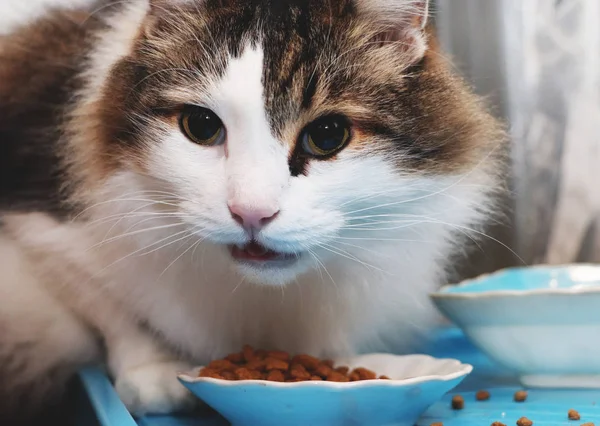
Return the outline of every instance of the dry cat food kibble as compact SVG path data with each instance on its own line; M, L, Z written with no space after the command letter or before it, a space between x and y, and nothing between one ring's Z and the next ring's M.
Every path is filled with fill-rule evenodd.
M485 390L481 390L476 393L476 400L479 401L485 401L489 400L491 396L489 392Z
M572 409L571 408L568 412L568 416L569 420L580 420L580 415L576 410Z
M585 423L580 426L595 426L594 423L590 422L586 423Z
M462 396L458 395L457 395L453 397L451 403L452 409L457 410L462 410L464 407L464 400Z
M437 423L433 423L429 426L444 426L442 422L435 422Z
M517 426L532 426L533 424L533 422L527 418L526 417L522 417L516 422Z
M528 395L527 391L521 390L522 391L517 391L514 395L514 401L517 402L523 402L527 400Z
M506 426L506 425L500 422L495 422L490 425L492 426Z
M319 381L346 382L381 379L382 380L389 380L388 376L379 376L374 372L365 368L357 368L351 371L348 367L344 366L335 367L332 360L321 360L306 354L291 356L286 352L276 351L255 350L247 344L240 353L231 354L223 359L213 361L200 371L199 377L204 377L229 380L265 380L279 382Z

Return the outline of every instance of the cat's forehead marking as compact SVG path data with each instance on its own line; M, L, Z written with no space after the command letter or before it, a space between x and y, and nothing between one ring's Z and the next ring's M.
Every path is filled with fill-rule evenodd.
M248 116L254 116L259 121L264 121L264 90L262 80L264 55L261 45L248 44L241 49L241 54L237 57L230 57L228 61L222 78L217 81L214 91L211 95L212 100L215 104L215 108L219 109L218 113L226 114L234 121L244 120Z
M265 107L263 79L264 71L264 52L260 43L246 43L240 50L239 55L230 57L221 78L217 80L210 96L215 111L224 122L228 132L228 151L243 152L249 150L256 152L273 148L269 146L277 142L272 132Z

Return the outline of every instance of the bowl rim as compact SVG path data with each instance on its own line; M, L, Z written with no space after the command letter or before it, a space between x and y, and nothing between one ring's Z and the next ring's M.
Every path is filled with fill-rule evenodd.
M517 297L539 295L551 295L555 296L564 295L580 296L589 294L600 293L600 283L598 286L580 287L552 288L543 288L524 290L496 290L454 293L446 290L457 288L466 287L488 280L493 277L500 276L515 271L519 271L541 269L559 269L582 268L593 268L600 271L600 265L589 263L573 263L571 264L553 265L545 264L526 266L510 267L501 269L494 272L483 274L473 278L464 280L457 284L449 284L442 287L437 291L430 294L431 299L467 299L493 297Z
M435 381L446 382L454 380L469 375L473 370L473 366L452 358L437 358L427 355L418 354L410 355L395 355L387 353L370 353L352 357L344 357L343 359L361 358L368 356L379 356L394 357L398 360L412 358L419 358L430 363L439 363L451 361L455 365L456 371L443 375L439 374L437 375L433 374L403 379L377 379L349 382L312 381L290 382L278 382L263 380L239 380L237 381L204 377L197 377L198 372L203 366L196 367L190 372L178 374L179 380L187 384L206 383L231 387L236 387L248 385L261 385L262 387L285 388L310 387L319 387L341 389L352 389L364 387L381 386L399 387Z

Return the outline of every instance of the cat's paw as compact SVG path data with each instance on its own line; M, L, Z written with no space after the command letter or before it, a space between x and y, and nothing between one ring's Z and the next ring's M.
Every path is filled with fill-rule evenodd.
M177 362L162 362L158 363L147 364L125 371L115 379L115 389L130 412L136 415L155 414L165 414L184 411L189 411L195 408L198 400L177 380L177 373L191 370L190 366Z

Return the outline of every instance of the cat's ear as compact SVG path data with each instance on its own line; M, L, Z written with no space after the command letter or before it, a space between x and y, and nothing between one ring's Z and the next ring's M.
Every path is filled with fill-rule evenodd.
M411 60L418 61L423 57L427 49L427 34L425 30L427 24L429 12L429 0L354 0L358 11L380 25L381 29L375 38L382 43L395 43L402 52L409 55Z

